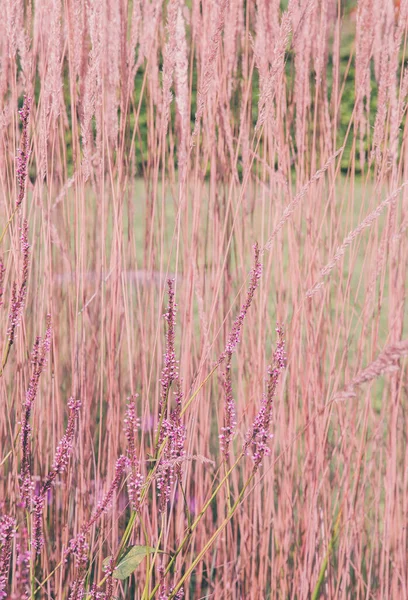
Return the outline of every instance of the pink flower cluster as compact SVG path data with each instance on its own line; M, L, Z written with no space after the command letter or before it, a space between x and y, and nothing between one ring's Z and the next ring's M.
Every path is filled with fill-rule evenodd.
M104 568L106 575L106 583L104 592L98 590L97 584L92 584L90 591L90 596L91 600L111 600L113 597L113 579L112 575L114 570L114 561L112 556L109 562Z
M109 562L104 568L104 570L106 574L107 580L106 578L105 591L103 598L105 600L111 600L113 596L113 585L114 581L113 578L114 564L114 560L112 556Z

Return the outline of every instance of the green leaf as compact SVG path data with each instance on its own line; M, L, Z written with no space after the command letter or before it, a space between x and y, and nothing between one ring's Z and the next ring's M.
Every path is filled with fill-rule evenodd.
M148 554L154 553L156 549L151 547L135 545L127 548L113 572L113 578L121 580L124 580L130 576L141 563ZM108 566L111 556L108 557L103 560L103 566Z
M112 557L111 555L107 557L103 560L103 567L104 567L108 566L110 561Z

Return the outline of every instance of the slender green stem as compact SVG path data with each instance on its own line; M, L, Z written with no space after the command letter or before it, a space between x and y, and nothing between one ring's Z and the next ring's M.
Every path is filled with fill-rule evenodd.
M197 395L206 383L211 377L217 369L219 365L217 363L210 372L207 376L202 382L197 389L192 395L189 399L184 405L180 413L180 416L183 416L186 411L193 401Z
M148 596L148 587L150 564L150 555L148 551L146 553L146 571L147 575L146 579L147 593ZM145 544L146 548L150 546L146 528L140 516L140 521L144 536ZM142 600L145 595L145 591L144 590ZM157 547L158 549L159 544L158 542Z
M7 363L11 347L12 343L11 345L10 339L7 339L7 343L4 351L3 356L0 372L0 378L3 374L3 371Z
M226 473L215 489L209 500L205 503L195 520L189 528L187 533L173 555L166 568L164 573L164 577L169 572L177 557L188 541L204 515L221 488L227 480L234 469L245 453L241 452L233 465ZM159 587L159 582L153 590L149 598L151 600ZM252 476L244 487L243 491L244 491L252 478Z
M168 392L167 395L163 404L160 416L160 418L157 430L155 442L155 447L157 453L157 448L159 443L160 435L165 413L167 408L168 396Z
M8 229L18 209L18 206L16 206L13 211L2 233L0 237L0 244L1 244Z
M27 534L30 556L30 590L31 588L30 599L35 600L36 594L35 570L36 558L36 552L33 548L31 542L31 518L29 510L25 511L26 516L26 520Z
M318 600L320 589L323 583L328 564L329 559L333 550L334 544L339 532L341 513L342 511L340 510L335 523L332 536L329 543L327 551L322 563L319 573L316 585L311 596L311 600Z
M231 508L223 522L211 537L187 570L173 589L168 600L173 599L183 585L184 581L188 578L197 565L202 559L205 554L212 545L219 535L225 528L231 519L242 500L246 490L255 475L255 471L253 471L240 493L236 501Z
M179 484L182 492L184 503L185 510L188 526L189 529L191 526L191 514L188 505L185 491L181 482L180 480Z
M156 449L154 459L154 463L148 474L143 488L141 502L146 497L157 466L157 462L161 455L168 439L166 437L158 448L158 444L160 428L163 421L164 409L162 413L155 442ZM124 549L131 535L137 514L136 512L132 512L115 557L114 564L116 564ZM185 404L180 413L182 416L205 384L220 365L216 364L207 376ZM240 456L218 486L208 502L204 506L199 516L199 521L218 492L229 475L240 459L242 455ZM173 556L165 572L165 576L170 569L176 557L191 535L196 525L196 521L189 529L189 533L184 538L182 544ZM98 583L98 587L102 586L108 576L106 576ZM156 592L159 586L157 584L152 594ZM148 598L152 598L151 594ZM158 544L157 549L158 552Z
M159 438L160 427L163 421L164 409L162 413L155 442L156 450L154 458L154 464L148 473L142 494L141 501L146 497L148 490L156 469L157 462L161 455L166 444L167 438L165 438L159 447L157 447ZM116 554L115 563L116 563L130 537L136 518L136 513L132 513L120 543L118 551ZM202 382L195 392L191 396L181 411L181 417L199 392L215 371L219 365L216 365ZM102 585L106 579L106 576L98 583L98 587ZM211 497L210 502L213 501Z
M48 575L37 587L34 591L34 594L36 594L42 589L45 584L55 573L63 564L64 561L61 560L56 566Z
M0 372L0 377L2 377L4 368L5 367L8 360L9 355L11 347L12 344L11 344L9 339L8 338L7 343L7 344L4 351L3 356ZM1 235L0 236L0 244L1 244L8 229L18 209L18 206L16 206L13 211Z
M159 536L155 550L150 567L147 564L147 574L144 591L143 593L142 600L149 599L149 588L155 562L158 552L164 529L164 514L162 514L162 522Z
M229 479L226 480L227 496L227 505L230 510L231 508L231 491ZM227 472L228 467L228 463L226 462L225 461L224 466L225 472Z
M137 511L133 511L130 517L120 543L118 550L115 555L114 564L118 564L117 563L131 535L136 518L138 514ZM141 498L141 503L146 498L150 484L154 474L156 467L157 459L160 455L164 448L166 440L164 440L156 452L154 464L150 470L147 477L142 491ZM108 577L106 576L98 582L98 587L101 587ZM141 516L140 518L142 523Z
M4 464L12 453L14 451L10 450L1 461L0 463L0 467Z

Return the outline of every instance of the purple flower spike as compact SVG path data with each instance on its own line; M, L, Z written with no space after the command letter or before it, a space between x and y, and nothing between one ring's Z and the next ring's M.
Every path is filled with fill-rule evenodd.
M235 432L236 423L235 408L232 392L231 369L231 362L232 354L227 352L227 357L225 369L224 380L225 401L224 406L224 425L221 429L221 433L219 436L221 449L224 455L225 460L228 460L229 456L229 448Z
M234 322L226 344L225 349L218 359L217 364L221 364L227 356L233 353L240 342L241 332L244 320L252 302L254 295L259 283L262 273L262 264L260 261L260 251L257 243L253 246L254 252L254 262L250 277L250 281L245 300L241 307L240 311Z
M29 600L30 594L30 558L31 554L28 548L28 533L27 528L21 527L16 536L16 556L15 571L13 575L17 585L17 591L20 595L15 594L10 597L13 599L18 598L22 600Z
M12 551L12 541L15 534L15 523L14 519L6 515L0 518L0 599L7 598L6 588L7 586L10 562Z
M124 424L125 433L128 445L129 470L130 471L127 484L130 502L132 510L136 511L140 509L141 497L141 489L144 479L140 471L140 467L136 450L136 436L137 432L140 428L140 419L136 417L136 408L135 403L137 395L128 398L128 402Z
M4 275L6 270L4 266L3 260L4 259L0 258L0 308L3 304L4 300L3 301L4 287Z
M186 434L185 433L185 428L181 420L181 406L182 398L181 383L177 379L177 385L175 403L175 407L171 412L169 418L164 420L162 426L162 442L165 438L166 442L158 468L158 475L157 484L160 500L160 510L164 511L167 504L170 498L172 488L176 478L181 479L182 475L182 464L185 453L184 446Z
M166 351L164 359L165 363L163 368L161 381L162 387L161 393L160 412L161 427L158 440L160 446L165 440L165 446L161 455L158 467L157 487L160 500L159 504L160 510L164 511L169 500L175 479L181 479L182 473L182 461L185 454L184 446L185 438L185 429L181 417L181 408L183 396L175 354L175 327L176 305L174 299L174 280L168 280L168 287L169 307L164 316L168 324L168 329L166 339ZM169 411L169 390L173 381L175 385L175 406Z
M161 376L161 389L160 414L165 409L171 384L178 378L178 368L175 353L175 330L177 306L175 302L174 287L174 280L168 279L167 283L168 287L168 291L169 305L167 311L163 314L168 326L166 338L166 351L164 357L164 365Z
M270 431L273 403L280 375L286 364L286 358L283 327L277 325L276 330L278 337L278 342L273 357L273 362L268 371L267 389L262 399L260 409L248 434L244 446L244 450L246 453L251 445L252 447L252 458L254 462L254 471L256 471L261 464L265 455L269 454L270 450L268 444L269 440L273 437Z
M69 600L82 600L84 596L84 587L88 557L89 546L84 533L79 533L74 539L70 541L69 547L66 553L67 557L71 552L74 556L78 572L77 576L71 587L71 591L69 596Z
M16 203L16 207L20 207L25 195L27 174L28 174L28 165L30 154L30 145L28 131L29 133L29 122L31 107L31 98L27 94L24 98L24 103L22 108L19 113L22 123L22 135L17 157L17 176L19 191Z
M83 571L85 568L87 560L88 544L86 540L86 536L94 523L101 517L104 512L107 512L112 502L114 494L120 483L123 476L129 465L129 460L126 456L122 455L116 460L115 476L108 490L102 500L98 504L88 521L82 525L80 531L75 537L71 539L65 554L66 558L72 553L75 557L76 563L79 570L79 574L72 587L71 593L69 597L70 600L82 599L84 580Z
M81 527L81 532L69 543L75 547L78 536L83 536L87 534L92 526L102 515L104 513L108 511L111 505L115 491L119 486L121 480L125 472L129 465L129 461L127 457L122 455L116 460L115 472L115 476L108 490L102 500L98 504L88 521Z
M73 442L76 423L81 405L80 401L70 397L68 404L70 411L66 432L57 447L52 466L50 471L42 485L39 493L35 495L33 500L34 506L34 517L33 536L32 543L38 554L44 543L42 525L43 510L46 497L58 474L62 473L66 470L73 447Z
M20 477L20 488L22 500L26 508L30 509L33 490L31 476L31 428L30 419L32 410L37 393L41 374L46 367L48 355L50 351L52 334L51 319L49 314L47 317L47 328L44 338L37 337L33 347L32 356L33 371L25 397L25 401L23 407L23 411L21 431L21 443L22 455Z

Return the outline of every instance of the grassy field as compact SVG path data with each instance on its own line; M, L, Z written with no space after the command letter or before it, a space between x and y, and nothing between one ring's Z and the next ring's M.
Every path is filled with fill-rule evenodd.
M181 600L346 599L391 599L408 597L408 404L407 354L408 168L406 123L408 2L361 0L355 5L334 0L249 2L74 0L5 1L0 36L0 334L2 358L0 396L0 598Z

